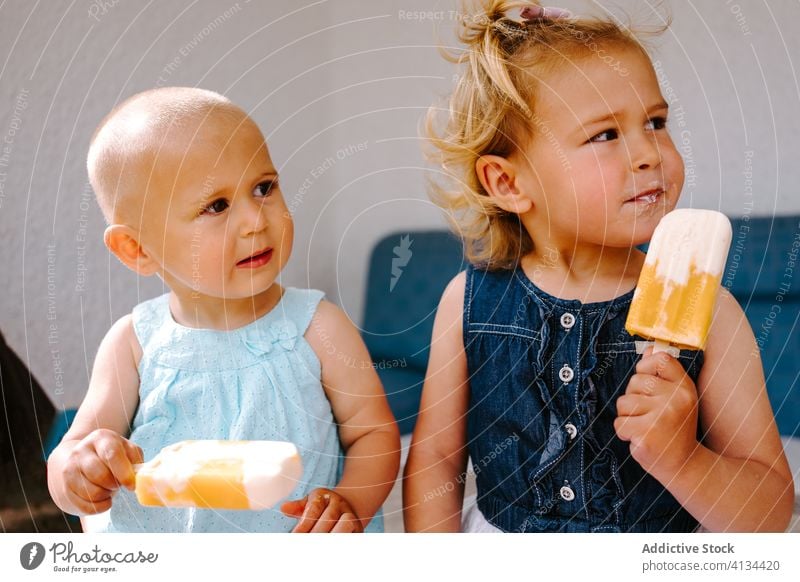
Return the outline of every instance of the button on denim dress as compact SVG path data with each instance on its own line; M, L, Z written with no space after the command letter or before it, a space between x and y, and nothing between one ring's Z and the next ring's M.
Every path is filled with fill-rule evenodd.
M623 394L641 356L636 351L636 339L623 328L634 291L609 301L588 304L556 298L536 287L521 270L486 271L470 267L466 274L463 333L469 376L468 448L476 475L479 509L490 523L506 532L686 532L695 530L698 522L630 456L629 445L615 435L616 399ZM678 361L696 383L704 359L701 351L681 350Z
M186 439L277 440L292 442L299 448L305 471L289 499L298 499L317 487L334 488L339 481L343 467L342 449L331 407L320 382L321 370L319 359L303 336L323 296L321 291L287 288L281 300L270 312L248 325L229 331L188 328L176 323L169 312L168 294L140 304L133 311L133 326L143 352L139 367L140 382L139 405L134 417L130 439L141 447L146 461L152 459L164 446ZM242 511L186 508L157 508L140 506L133 493L122 488L113 500L107 531L139 532L289 532L297 521L285 516L277 508L260 511ZM369 524L366 531L382 531L382 518L379 513Z

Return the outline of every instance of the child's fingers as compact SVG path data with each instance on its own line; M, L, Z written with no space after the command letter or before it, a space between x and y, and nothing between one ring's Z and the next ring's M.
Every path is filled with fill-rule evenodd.
M659 377L669 381L676 382L680 381L686 374L685 370L675 358L664 352L660 352L655 354L644 355L637 364L636 368L636 372L640 374L645 374Z
M90 499L85 498L89 490L79 487L76 489L71 489L72 499L73 503L82 513L89 514L99 513L110 508L112 504L112 493L107 491L105 495L101 494Z
M326 508L331 496L319 494L315 495L311 494L309 497L304 511L300 518L298 523L293 530L293 533L307 533L312 529L314 525Z
M65 492L85 511L85 503L91 503L95 500L106 499L109 495L109 491L93 482L82 472L81 463L81 457L76 456L74 462L67 464L63 472ZM102 464L96 463L100 468L104 471Z
M308 497L303 498L298 500L293 500L285 502L281 505L281 512L290 517L299 518L302 514L305 509Z
M112 501L111 498L92 502L77 498L73 498L72 502L80 514L85 515L92 515L106 511L110 509L112 505Z
M630 417L621 416L617 416L614 420L613 425L617 437L624 441L629 441L631 436L629 431L629 427L625 425L630 419Z
M651 423L651 418L645 414L640 416L618 416L614 421L614 428L617 435L621 440L630 442L646 433Z
M654 375L638 373L633 375L630 379L625 393L630 395L653 396L659 393L663 387L664 381Z
M638 416L648 413L652 408L652 400L646 396L635 394L625 394L616 400L617 415L625 417Z
M135 474L133 470L132 464L128 456L129 451L138 457L138 453L125 445L136 446L121 439L106 439L96 443L95 448L98 457L106 466L110 472L114 480L118 485L114 489L118 488L120 485L132 490L135 486ZM105 486L104 483L95 481L97 483Z
M92 482L86 478L81 478L68 484L69 490L76 496L87 502L92 503L112 498L113 491L107 489Z
M331 496L327 506L314 525L310 532L311 533L328 533L333 529L342 515L342 504L338 496Z
M126 450L127 456L131 464L139 464L144 462L143 450L137 445L127 439L123 439L123 444Z
M78 475L77 477L67 480L66 485L67 493L71 498L73 503L81 512L90 514L106 510L111 506L113 492L99 486L91 482L82 475Z
M362 529L360 521L357 516L351 513L343 513L331 531L331 533L360 533Z
M106 490L114 490L119 488L119 484L108 466L100 459L96 453L93 452L82 455L77 463L77 475L75 482L80 483L82 479L99 487Z

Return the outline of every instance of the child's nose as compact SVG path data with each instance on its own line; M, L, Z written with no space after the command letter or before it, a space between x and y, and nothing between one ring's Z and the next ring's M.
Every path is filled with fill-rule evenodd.
M267 226L267 222L264 210L264 206L259 200L251 199L243 208L240 225L240 232L243 238L263 231Z
M635 138L634 144L629 144L632 166L637 169L643 170L658 166L661 161L661 156L660 145L650 136L645 135Z

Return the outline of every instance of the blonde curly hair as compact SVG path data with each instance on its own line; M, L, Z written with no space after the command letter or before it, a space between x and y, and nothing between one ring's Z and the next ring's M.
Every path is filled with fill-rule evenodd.
M533 244L517 215L500 209L480 183L475 167L478 157L491 154L506 157L525 146L534 131L537 81L567 61L580 59L609 47L638 50L647 55L640 39L627 27L610 19L562 17L515 20L508 12L541 7L538 2L506 0L484 0L465 4L457 35L466 48L457 55L444 53L446 59L464 67L446 109L434 106L429 110L425 125L429 158L443 169L445 180L431 180L431 199L445 210L454 228L464 241L466 258L472 263L490 269L512 269L523 256L532 250ZM444 110L447 117L442 127L439 120Z

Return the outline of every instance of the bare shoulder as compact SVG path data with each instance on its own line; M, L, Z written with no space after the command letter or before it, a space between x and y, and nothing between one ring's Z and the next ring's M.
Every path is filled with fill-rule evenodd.
M763 375L760 356L751 327L744 312L735 297L726 289L722 288L719 295L714 311L705 352L706 367L710 365L717 376L720 372L723 365L728 369L736 369L749 368L756 378Z
M137 368L142 356L142 349L135 332L132 314L128 314L118 319L112 326L107 333L103 341L116 353L124 352L129 351Z
M740 369L744 366L752 368L754 373L761 366L760 355L758 351L753 333L747 318L735 297L726 289L722 288L715 306L706 347L704 351L705 361L704 369L710 366L716 377L723 371L720 367Z
M430 347L431 349L424 391L433 392L438 384L448 393L455 386L464 384L464 378L466 374L466 358L463 337L463 317L466 276L466 272L461 272L452 279L444 291L439 304L434 322ZM438 382L438 380L447 376L446 382ZM431 372L437 370L436 374Z
M341 308L327 300L321 300L318 305L316 310L306 331L305 336L312 345L327 335L333 334L337 334L351 330L355 330L355 326L350 318Z
M65 438L82 438L94 430L102 428L109 429L121 434L127 434L130 429L130 422L137 407L139 395L139 380L138 365L142 351L134 331L132 315L128 314L116 321L109 330L98 348L87 392L73 423Z
M722 287L718 296L713 315L712 324L709 335L709 341L718 343L731 334L743 330L747 332L752 336L752 331L743 310L737 300L726 288Z
M317 322L340 321L345 320L352 323L350 319L340 307L327 300L323 299L319 303L312 319L312 323L316 320Z
M442 295L439 305L437 317L452 322L461 321L463 313L466 282L466 271L463 271L458 274L449 282Z
M353 357L353 350L360 352L363 344L360 334L353 322L343 309L328 301L322 300L318 305L304 336L324 366L327 361L338 356L340 360L347 353L349 357Z
M461 271L449 282L443 294L443 300L446 298L453 300L460 301L463 307L463 302L466 285L466 271Z

